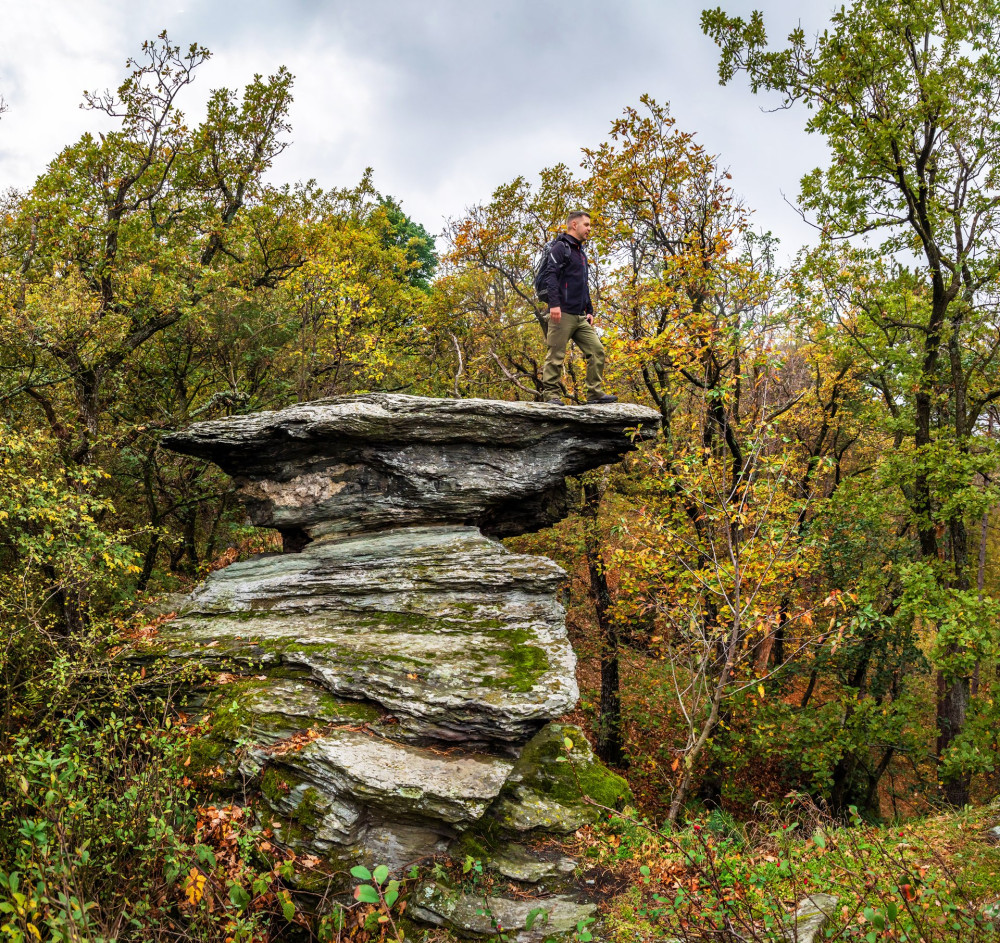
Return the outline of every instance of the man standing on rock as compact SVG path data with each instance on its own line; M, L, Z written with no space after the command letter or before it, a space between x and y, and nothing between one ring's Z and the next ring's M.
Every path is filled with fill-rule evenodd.
M559 235L552 244L546 274L549 310L546 340L548 348L542 372L543 393L547 403L562 404L560 384L564 359L569 341L573 341L586 358L587 404L615 403L618 398L603 391L604 348L593 326L594 314L589 290L588 263L583 245L590 236L591 220L588 212L576 209L567 216L567 231Z

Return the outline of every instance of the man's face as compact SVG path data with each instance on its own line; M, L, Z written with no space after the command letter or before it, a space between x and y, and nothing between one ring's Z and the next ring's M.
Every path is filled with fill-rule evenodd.
M585 241L589 238L591 230L591 221L590 217L585 215L574 219L568 224L567 229L568 233L581 242Z

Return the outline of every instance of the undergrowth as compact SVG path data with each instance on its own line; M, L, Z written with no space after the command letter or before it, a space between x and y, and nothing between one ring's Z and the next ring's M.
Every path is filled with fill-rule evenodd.
M870 826L857 817L850 824L834 826L810 803L793 801L780 810L760 810L756 823L741 824L723 812L715 812L677 832L662 832L634 818L613 816L599 829L586 832L577 849L592 867L606 867L626 877L628 889L610 902L605 922L610 943L665 939L730 943L779 940L795 926L791 916L798 904L821 893L837 899L828 909L832 919L822 939L878 941L974 941L996 939L991 925L992 905L1000 896L1000 852L988 831L999 813L993 808L935 817L895 826Z

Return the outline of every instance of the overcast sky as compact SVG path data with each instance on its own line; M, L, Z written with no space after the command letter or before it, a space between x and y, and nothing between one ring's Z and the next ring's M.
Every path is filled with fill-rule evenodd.
M353 186L367 165L374 167L376 187L400 199L407 212L433 232L468 205L485 200L499 183L561 161L577 167L581 148L604 140L611 121L644 92L669 103L681 129L690 130L732 170L735 187L756 211L755 223L779 236L788 255L812 234L782 196L794 201L801 174L824 161L822 141L803 132L804 110L762 114L775 101L753 96L740 78L724 89L717 84L717 51L697 25L702 4L685 0L217 0L0 0L0 91L10 108L0 122L0 186L28 187L58 150L97 124L95 115L79 110L82 91L118 86L125 74L124 61L164 27L175 44L201 43L213 50L183 107L194 118L210 87L240 86L257 71L268 75L284 63L296 77L292 145L278 160L271 177L277 182L314 178L323 186ZM734 14L762 8L771 39L782 39L799 21L810 34L823 28L833 3L795 0L732 0L722 5Z

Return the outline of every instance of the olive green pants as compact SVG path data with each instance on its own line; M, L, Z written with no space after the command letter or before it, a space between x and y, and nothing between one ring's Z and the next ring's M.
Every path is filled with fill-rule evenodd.
M543 392L547 395L560 395L559 386L568 344L572 340L586 358L586 385L588 398L603 394L603 374L605 359L605 351L597 333L584 315L570 314L563 312L558 323L549 322L546 338L548 347L542 373Z

